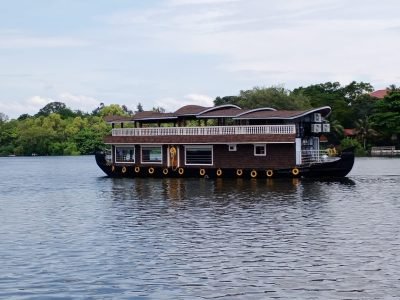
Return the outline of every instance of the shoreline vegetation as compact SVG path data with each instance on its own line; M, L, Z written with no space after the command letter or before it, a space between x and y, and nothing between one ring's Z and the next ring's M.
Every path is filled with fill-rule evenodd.
M243 90L236 96L217 97L214 101L214 105L233 104L245 108L271 107L282 110L301 110L315 107L328 106L332 107L332 113L329 119L331 126L331 132L325 136L328 145L334 145L339 148L356 147L356 156L364 156L369 155L372 147L389 146L399 150L400 118L400 89L393 84L386 89L386 94L382 99L371 96L374 88L368 83L354 81L344 86L337 82L329 82L302 87L290 90L280 86L264 87L255 87L250 90ZM0 112L0 156L88 155L105 148L102 138L110 132L111 126L104 121L104 117L110 115L128 116L144 110L142 104L138 103L134 112L125 105L116 104L106 105L102 103L90 113L71 109L61 102L51 102L38 111L35 115L22 114L18 118L10 120L4 112ZM161 107L152 107L153 111L166 111Z

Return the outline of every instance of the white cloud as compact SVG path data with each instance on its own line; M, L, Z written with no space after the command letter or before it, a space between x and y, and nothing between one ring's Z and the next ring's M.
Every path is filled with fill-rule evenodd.
M16 32L0 32L0 49L9 49L40 48L53 48L76 47L81 47L89 45L88 41L76 38L69 37L49 36L32 36Z
M5 101L0 100L0 112L3 112L11 118L16 118L21 115L26 113L32 115L36 114L38 111L49 103L54 102L60 102L65 103L67 107L73 110L81 110L85 112L90 112L96 108L102 102L95 98L87 96L79 95L74 95L70 93L63 93L53 98L47 97L35 96L19 101Z
M373 86L382 87L399 81L400 62L398 58L400 22L398 16L400 2L393 0L353 0L300 0L273 1L269 0L164 0L139 5L131 4L109 8L101 4L94 10L86 10L82 5L79 22L65 18L62 28L51 27L53 19L50 14L44 15L39 26L30 19L25 21L29 26L14 28L10 30L0 28L0 50L6 49L5 55L0 56L1 74L0 98L13 101L0 101L0 111L15 117L22 113L35 113L50 101L62 101L73 109L92 111L104 99L129 105L131 101L136 103L150 98L160 100L144 103L150 106L162 106L168 111L172 111L186 104L212 105L212 97L193 94L182 96L191 91L202 91L206 94L214 95L234 94L244 89L260 86L283 84L289 88L328 81L339 80L343 84L352 80L371 82ZM58 51L68 47L74 48L67 51ZM42 95L31 98L26 95ZM76 91L66 94L62 91Z
M200 94L188 94L183 97L183 99L178 99L171 97L163 98L155 101L157 107L158 106L164 108L168 112L173 112L186 105L197 105L206 107L210 107L213 106L213 98L209 96Z
M207 95L197 94L189 94L183 97L192 103L192 104L195 103L198 105L203 106L213 106L213 98Z
M174 6L191 5L203 5L220 4L224 4L228 3L237 2L241 0L170 0L169 2L168 0L168 5Z
M49 98L44 98L40 96L34 96L26 100L26 104L30 105L34 107L38 107L39 106L41 107L49 103L54 101L53 99Z
M59 101L64 103L69 107L74 110L78 110L77 109L81 110L85 112L89 112L95 109L101 102L102 101L92 97L81 95L74 95L70 93L63 93L59 95Z
M16 118L25 113L31 115L35 114L43 107L48 103L54 101L49 98L45 98L38 96L34 96L27 99L22 100L18 101L0 100L0 112L3 112L11 118Z

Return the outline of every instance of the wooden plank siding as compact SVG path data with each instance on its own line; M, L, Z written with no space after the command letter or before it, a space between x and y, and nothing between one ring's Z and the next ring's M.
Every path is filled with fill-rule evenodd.
M235 168L239 169L260 168L270 169L283 168L291 168L295 166L295 144L291 143L285 144L266 144L266 156L254 156L254 144L237 144L237 151L229 151L228 145L224 144L219 144L213 145L213 166L206 165L204 168L210 167L213 168ZM168 162L168 145L162 145L162 164L152 163L141 163L141 145L135 145L135 165L140 166L166 167ZM185 145L175 145L179 150L179 158L180 166L186 168L200 168L203 166L185 166ZM121 165L125 163L117 163Z
M254 156L254 144L237 144L237 151L230 152L227 145L214 145L214 163L215 167L220 168L264 168L268 169L292 167L295 165L295 144L266 144L266 156Z

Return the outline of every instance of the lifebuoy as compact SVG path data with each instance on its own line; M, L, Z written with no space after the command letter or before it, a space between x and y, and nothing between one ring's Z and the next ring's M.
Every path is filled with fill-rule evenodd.
M138 166L136 166L135 169L134 169L136 173L139 173L140 171L140 167Z
M243 174L243 170L241 169L237 169L236 173L238 177L239 176L242 176Z
M257 171L256 170L252 170L250 176L251 174L252 179L253 178L257 177Z
M122 169L122 173L126 173L126 170L127 172L125 165Z
M163 170L163 174L166 175L167 175L169 171L168 172L168 168L164 168Z
M222 170L221 169L217 169L216 174L217 176L221 176L222 174Z
M179 168L178 171L179 174L182 175L184 174L184 169L183 168Z
M149 175L150 174L153 174L154 172L154 168L152 167L151 166L148 170Z
M297 168L293 168L292 171L292 175L297 176L299 173L299 169Z
M268 177L272 177L273 175L273 170L270 169L266 171L267 178Z
M206 172L205 169L200 169L199 174L202 176L204 176Z

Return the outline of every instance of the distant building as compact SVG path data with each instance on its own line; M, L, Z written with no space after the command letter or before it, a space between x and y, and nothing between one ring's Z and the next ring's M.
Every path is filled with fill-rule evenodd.
M356 131L353 127L353 129L344 129L344 133L343 131L345 137L352 137L356 136Z
M371 93L370 94L371 97L376 97L374 98L382 99L388 94L388 90L386 89L380 89L382 90L377 90Z

